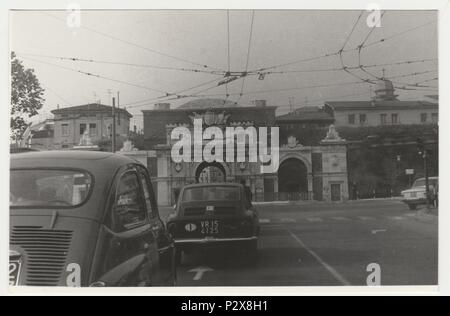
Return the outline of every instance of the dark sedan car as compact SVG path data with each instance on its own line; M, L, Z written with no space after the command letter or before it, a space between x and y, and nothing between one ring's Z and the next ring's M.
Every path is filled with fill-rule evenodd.
M175 240L177 251L177 261L181 260L182 252L188 252L199 246L213 246L231 244L237 246L254 260L257 253L257 243L260 230L258 216L256 211L246 195L244 187L238 184L198 184L184 187L180 193L175 213L169 217L167 226Z
M175 285L174 242L160 219L147 168L139 163L122 155L100 152L62 151L13 154L11 158L10 201L10 249L9 280L11 286L104 286L108 287L123 286L160 286Z

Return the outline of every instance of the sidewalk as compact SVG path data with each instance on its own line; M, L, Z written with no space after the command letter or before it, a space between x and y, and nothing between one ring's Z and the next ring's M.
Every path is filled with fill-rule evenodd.
M319 204L324 205L330 204L328 205L341 204L348 204L362 202L367 202L374 201L372 202L383 201L400 201L403 199L400 197L393 197L391 198L385 198L367 199L351 200L331 202L332 201L318 201L314 200L300 201L284 201L262 202L253 202L254 206L275 205L315 205Z

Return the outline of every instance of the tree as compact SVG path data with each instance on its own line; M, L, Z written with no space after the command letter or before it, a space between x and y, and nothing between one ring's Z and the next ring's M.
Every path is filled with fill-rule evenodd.
M41 86L35 74L33 69L26 69L20 60L16 56L13 51L11 54L11 78L12 82L11 93L11 115L10 126L11 130L10 135L11 140L18 142L22 139L23 133L27 130L28 124L25 118L30 118L38 114L38 110L42 108L44 100L43 98L44 90Z

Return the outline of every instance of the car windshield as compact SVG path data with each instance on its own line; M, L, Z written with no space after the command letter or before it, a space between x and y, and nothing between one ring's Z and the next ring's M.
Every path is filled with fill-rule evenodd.
M417 180L416 180L413 186L414 187L418 187L425 186L426 184L426 180L424 179L419 179ZM437 180L435 179L431 179L430 178L429 183L432 186L436 186L437 182Z
M240 192L239 188L235 187L213 186L209 187L189 188L184 191L183 200L184 202L207 201L222 201L227 200L232 201L236 201L240 200Z
M81 204L85 202L91 189L92 183L91 175L83 172L70 170L12 170L10 180L10 207L34 207L38 208L53 207L73 207Z

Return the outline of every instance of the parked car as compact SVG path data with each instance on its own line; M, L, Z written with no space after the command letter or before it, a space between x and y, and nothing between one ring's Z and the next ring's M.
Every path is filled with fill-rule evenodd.
M15 154L11 156L10 205L10 251L9 280L11 286L90 286L105 287L128 286L161 286L174 285L176 279L173 241L160 218L148 172L144 166L134 160L121 155L101 152L65 151L41 152Z
M411 188L402 192L403 202L407 204L411 210L415 210L419 205L423 205L427 204L426 191L426 182L425 178L420 178L415 181ZM436 206L438 206L438 200L439 184L438 177L430 177L429 180L430 202Z
M198 247L207 246L234 245L244 250L251 260L256 259L258 238L260 230L258 215L256 210L248 199L243 185L237 184L222 184L199 184L186 186L181 190L174 213L169 217L167 226L175 240L177 252L177 263L181 261L183 252L189 252Z

